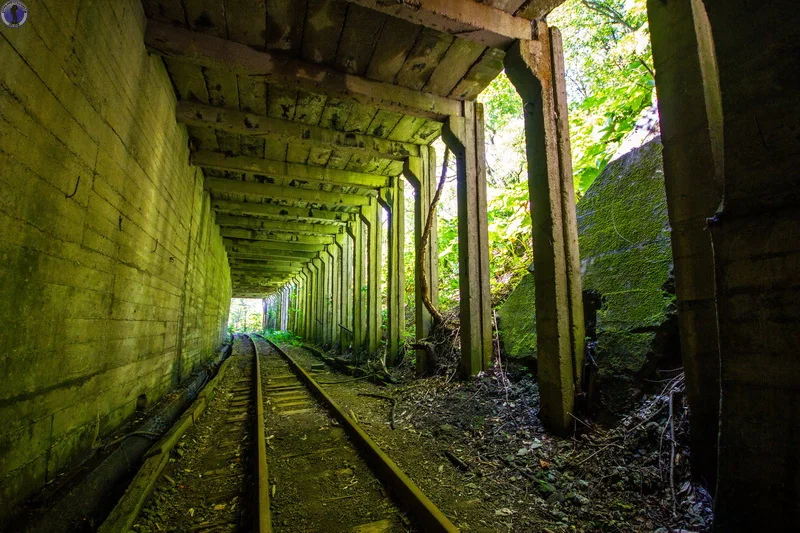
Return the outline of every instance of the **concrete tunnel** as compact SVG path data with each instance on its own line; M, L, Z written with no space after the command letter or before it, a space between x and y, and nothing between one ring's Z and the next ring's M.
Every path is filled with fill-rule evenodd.
M17 508L90 465L102 442L126 428L137 414L180 390L193 399L224 355L231 298L265 298L276 330L284 330L332 352L384 353L388 368L403 358L405 320L405 191L413 189L414 271L416 340L425 340L436 324L421 298L422 279L436 303L437 234L422 238L439 175L434 141L441 139L456 160L459 261L459 378L468 381L493 369L493 354L483 106L475 99L503 69L523 100L535 260L539 417L549 436L566 439L575 431L585 358L584 316L561 35L545 17L561 0L431 0L386 2L371 0L233 1L167 0L74 1L30 0L4 4L0 44L0 253L2 338L0 414L0 530L45 530L30 516L19 522ZM704 480L713 496L714 531L796 530L800 525L800 426L798 273L800 269L798 50L800 23L795 6L784 0L756 4L742 0L648 0L647 8L655 68L682 357L688 402L693 475ZM446 530L459 520L413 498L401 504L422 514L420 531ZM279 356L271 341L236 336L234 350ZM417 347L416 372L430 372L431 354ZM230 363L228 372L243 380L261 371ZM256 354L264 372L285 372ZM142 463L128 460L129 480ZM376 532L402 526L373 523ZM143 429L162 437L168 428ZM153 443L143 439L142 456Z

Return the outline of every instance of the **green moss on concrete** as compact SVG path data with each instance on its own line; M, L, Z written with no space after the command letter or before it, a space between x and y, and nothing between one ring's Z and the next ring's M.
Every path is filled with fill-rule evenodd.
M594 357L598 367L598 380L602 403L611 412L620 413L627 409L640 391L641 378L650 371L654 359L658 357L656 344L658 328L667 321L674 302L674 296L663 291L673 265L663 176L660 140L654 140L609 164L577 206L584 289L594 291L602 296L605 305L597 311L597 340Z
M674 296L665 292L663 288L669 278L672 260L665 192L664 188L660 140L656 139L610 163L579 202L577 208L582 273L584 289L600 295L604 304L597 312L597 339L595 353L604 405L612 411L622 411L638 392L638 379L651 367L658 328L665 323L674 304ZM536 341L534 308L535 294L533 274L527 274L498 311L498 322L504 353L511 358L536 357Z
M521 280L503 304L497 311L497 320L501 338L503 353L512 358L527 358L536 359L536 326L534 277L530 274L526 274Z

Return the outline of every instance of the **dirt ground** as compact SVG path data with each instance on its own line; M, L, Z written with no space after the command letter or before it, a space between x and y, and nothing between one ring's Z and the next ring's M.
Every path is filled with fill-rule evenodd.
M703 532L711 529L711 503L707 491L690 480L687 424L681 377L665 380L663 392L643 399L637 409L611 429L582 423L573 438L559 438L547 433L538 418L538 389L535 380L526 374L494 372L466 382L444 375L384 387L329 371L314 374L336 400L355 414L361 424L378 443L462 531L489 532ZM304 348L285 345L285 349L308 370L316 359Z

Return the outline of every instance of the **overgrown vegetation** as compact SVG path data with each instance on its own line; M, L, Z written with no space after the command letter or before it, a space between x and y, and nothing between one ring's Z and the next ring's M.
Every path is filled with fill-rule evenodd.
M653 70L645 0L568 0L548 17L548 23L561 29L564 43L570 117L570 127L576 195L580 199L620 147L624 138L632 131L643 110L652 105L654 90ZM478 98L485 106L488 177L488 213L493 300L501 301L533 261L523 123L521 101L509 79L502 73ZM440 308L445 311L458 303L458 256L455 169L451 167L439 207L438 235L440 284L439 288ZM406 258L406 272L408 284L407 304L413 307L413 247L408 246ZM413 232L413 212L410 208L406 229ZM439 161L443 159L444 146L438 144Z

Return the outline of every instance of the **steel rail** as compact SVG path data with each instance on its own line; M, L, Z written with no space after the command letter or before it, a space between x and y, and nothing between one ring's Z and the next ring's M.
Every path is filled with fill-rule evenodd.
M262 382L260 368L260 356L257 344L250 334L244 334L253 343L255 355L255 377L254 381L256 410L255 417L257 468L257 481L256 520L258 533L272 533L269 487L268 465L266 459L266 448L264 418L264 408L262 392Z
M272 340L259 334L255 334L273 347L288 362L291 369L307 387L331 412L336 418L340 420L356 446L360 447L376 475L391 489L397 499L408 508L425 532L435 532L456 533L460 531L376 443L323 389L299 364Z

